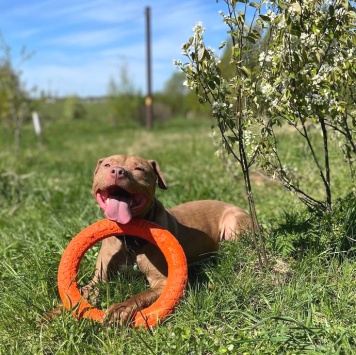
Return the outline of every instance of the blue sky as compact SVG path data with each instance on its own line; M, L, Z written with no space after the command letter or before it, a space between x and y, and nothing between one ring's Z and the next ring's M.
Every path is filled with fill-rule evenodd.
M158 91L162 89L165 83L176 69L173 65L173 59L182 59L181 47L192 34L192 28L200 20L206 29L205 38L207 45L216 49L227 36L227 29L218 13L219 10L227 10L224 1L206 0L182 0L176 1L154 0L134 0L130 1L116 0L25 0L0 0L0 31L6 42L10 47L14 64L18 63L21 48L26 47L28 52L35 52L31 58L19 67L23 72L23 79L29 87L36 86L40 90L61 96L74 94L82 96L106 95L109 80L112 76L118 83L120 67L126 66L130 77L136 88L144 93L146 86L145 55L145 19L144 12L146 5L151 7L153 90Z

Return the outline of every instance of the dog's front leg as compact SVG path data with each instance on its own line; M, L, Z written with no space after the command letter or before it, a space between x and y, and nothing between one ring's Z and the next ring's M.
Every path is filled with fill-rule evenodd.
M124 302L118 303L113 304L108 308L106 316L106 323L110 324L115 323L120 325L124 325L130 323L135 316L139 311L148 307L158 299L164 288L167 280L162 280L162 285L135 295Z
M157 247L152 244L148 244L143 249L143 253L137 255L137 264L139 268L145 275L150 285L150 289L135 295L123 302L114 304L109 307L107 311L106 318L106 323L117 323L121 325L129 323L139 311L148 307L157 300L166 285L168 272L167 263L163 255Z
M133 260L131 260L129 253L124 243L117 237L113 236L105 239L102 242L102 244L96 263L95 271L93 279L85 286L81 288L81 293L83 297L87 299L92 296L98 296L98 292L95 286L98 282L108 282L110 274L113 274L121 270L119 268L123 268L130 264L133 264Z

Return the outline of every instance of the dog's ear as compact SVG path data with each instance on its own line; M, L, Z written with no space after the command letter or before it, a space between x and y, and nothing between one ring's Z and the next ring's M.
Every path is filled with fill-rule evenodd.
M166 189L168 188L163 176L163 175L157 162L153 160L149 160L148 162L149 162L153 169L157 177L158 181L158 187L162 189Z
M101 158L103 159L99 159L96 166L94 173L94 176L96 174L100 166L104 160L106 158Z

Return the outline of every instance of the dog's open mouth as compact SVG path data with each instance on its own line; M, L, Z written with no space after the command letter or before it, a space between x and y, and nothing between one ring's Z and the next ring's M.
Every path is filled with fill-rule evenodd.
M96 193L96 198L97 202L104 212L106 217L117 222L122 224L126 224L145 207L147 202L147 198L142 194L131 194L122 188L118 186L113 185L103 190L98 190Z

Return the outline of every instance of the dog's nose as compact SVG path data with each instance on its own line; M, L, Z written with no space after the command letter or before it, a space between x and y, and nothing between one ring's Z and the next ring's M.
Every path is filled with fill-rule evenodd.
M112 168L110 172L112 176L113 176L117 179L119 179L125 177L126 173L126 170L122 167L114 167L116 168Z

